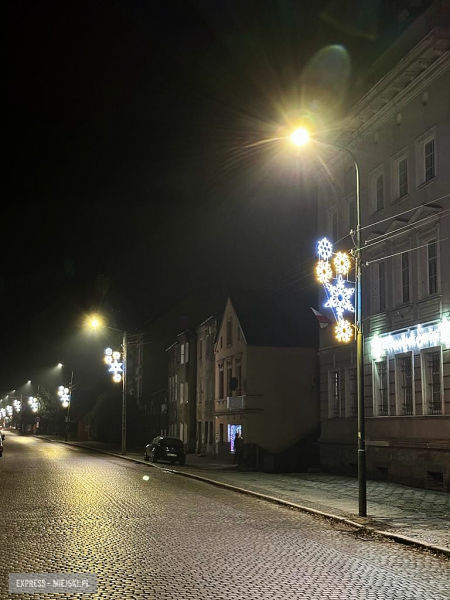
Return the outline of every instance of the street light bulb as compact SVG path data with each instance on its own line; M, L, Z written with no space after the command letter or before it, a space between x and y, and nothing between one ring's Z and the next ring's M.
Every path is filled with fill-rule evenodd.
M300 127L295 130L291 135L291 140L295 145L300 146L307 144L310 138L309 133L306 128Z
M62 363L58 363L57 367L60 368L64 367L63 366L63 364Z
M98 329L102 327L103 325L103 320L100 316L96 315L90 315L92 316L88 317L87 322L88 326L92 329Z

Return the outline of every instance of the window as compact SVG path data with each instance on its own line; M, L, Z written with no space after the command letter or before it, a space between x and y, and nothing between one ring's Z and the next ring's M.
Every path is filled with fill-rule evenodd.
M433 127L416 140L417 187L418 186L431 181L436 177L436 145L435 128Z
M408 163L407 158L404 158L398 162L398 197L401 198L408 194Z
M227 320L226 335L226 343L227 347L232 345L232 320L231 318Z
M388 363L386 359L373 363L373 393L374 403L373 412L374 416L389 416L389 399L388 376Z
M213 443L214 432L213 427L213 421L209 422L209 444L212 445Z
M177 402L178 400L178 376L176 373L174 383L174 390L175 394L174 401Z
M231 396L232 394L231 388L232 370L232 364L233 363L229 362L227 364L227 395Z
M386 286L385 267L385 263L381 261L378 265L378 281L379 303L379 311L382 312L386 310Z
M337 371L329 371L329 417L331 418L340 417L340 372L336 370Z
M186 342L185 347L185 363L188 363L189 359L189 342Z
M422 352L422 376L423 380L422 384L423 402L423 413L430 415L439 415L443 413L443 399L442 394L443 390L442 377L442 363L441 348L436 348Z
M410 300L410 285L409 262L409 252L404 252L401 256L402 281L402 302L407 304Z
M384 176L385 175L381 174L376 177L375 184L376 212L380 211L384 209Z
M223 399L224 397L224 369L223 364L219 366L219 383L218 381L219 387L219 399Z
M219 441L222 446L224 442L224 427L223 423L220 423L219 428Z
M205 421L205 432L204 443L207 444L208 442L209 431L208 430L209 422L207 421Z
M425 178L425 182L429 181L435 177L435 143L433 138L424 144L424 156Z
M413 364L413 358L411 353L406 355L397 355L396 359L397 407L397 415L414 415L414 392L413 383L414 379Z
M237 362L236 367L236 376L238 380L237 396L242 394L243 387L242 384L242 364Z
M431 295L437 293L437 247L436 240L432 240L428 242L427 251L428 249L428 293Z
M408 152L408 148L406 148L393 157L392 162L392 191L394 200L398 200L404 198L409 192L409 175Z
M181 344L180 349L180 364L184 364L185 362L185 345L183 344Z
M184 383L182 382L180 382L180 403L181 405L184 401Z
M346 417L353 417L357 415L357 372L356 368L348 368L346 374L347 375L346 382Z
M187 382L185 382L184 387L184 401L187 402L189 401L189 383Z

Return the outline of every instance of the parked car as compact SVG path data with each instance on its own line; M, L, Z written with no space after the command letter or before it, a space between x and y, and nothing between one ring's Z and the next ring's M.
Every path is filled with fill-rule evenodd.
M183 443L181 439L177 438L162 436L156 436L151 443L146 446L144 454L144 459L148 461L151 459L153 463L162 460L168 461L171 463L179 462L180 465L184 465L186 461L186 455Z
M5 439L5 434L1 434L0 437L0 457L2 457L3 453L3 442Z

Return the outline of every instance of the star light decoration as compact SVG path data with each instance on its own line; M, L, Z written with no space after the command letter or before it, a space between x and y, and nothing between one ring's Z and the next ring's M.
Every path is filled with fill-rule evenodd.
M121 358L121 353L117 351L113 351L110 347L105 350L105 354L104 361L109 367L108 371L113 373L113 381L117 383L122 382L123 372L123 362L119 362Z
M348 285L345 279L352 267L351 259L346 253L338 252L334 255L333 264L337 276L333 278L333 271L329 262L333 255L333 245L327 238L323 238L318 243L318 249L319 261L315 271L319 282L323 284L326 290L328 299L324 306L332 309L337 318L337 323L335 329L335 334L338 341L347 343L352 340L353 332L353 326L348 320L344 319L344 312L354 312L354 307L352 301L355 292L355 288ZM331 279L335 279L334 284Z
M22 405L21 401L17 399L16 398L13 402L13 405L16 412L20 412L21 411Z

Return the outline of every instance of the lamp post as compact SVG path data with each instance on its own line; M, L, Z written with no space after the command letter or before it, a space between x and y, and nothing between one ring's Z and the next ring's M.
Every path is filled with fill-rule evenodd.
M127 406L126 389L127 367L126 363L127 359L127 331L118 329L105 325L103 319L97 315L93 315L87 319L87 326L91 329L98 329L105 328L122 333L122 353L116 352L109 348L105 352L105 361L109 366L109 371L113 373L113 381L117 383L122 382L122 407L121 430L121 454L126 455L126 441L127 427L126 414ZM121 357L122 362L119 361ZM113 355L118 354L118 356Z
M356 185L356 205L355 266L356 291L355 296L355 331L357 366L357 410L358 482L359 516L367 517L366 468L365 423L364 388L364 351L362 305L361 233L361 209L360 186L360 170L358 162L353 152L346 147L315 141L314 143L345 152L351 157L355 169ZM304 128L298 128L291 134L291 141L298 146L303 146L310 141L309 132Z

